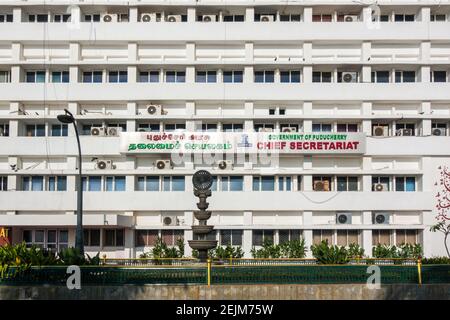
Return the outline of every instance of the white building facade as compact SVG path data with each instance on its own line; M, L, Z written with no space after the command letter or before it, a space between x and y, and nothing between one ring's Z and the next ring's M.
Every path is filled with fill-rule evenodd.
M446 205L440 197L445 186L446 166L450 166L450 1L379 0L377 5L344 1L207 1L50 1L4 1L0 5L0 211L0 225L14 244L24 241L55 249L75 245L77 150L74 128L59 123L56 117L67 109L76 116L83 154L84 220L86 252L129 259L151 249L157 236L172 246L178 237L192 239L193 212L196 208L191 179L195 170L208 169L216 178L209 208L214 212L208 223L215 226L213 237L221 244L241 245L247 256L267 238L277 243L303 236L308 247L325 239L340 246L358 242L370 256L374 244L421 243L426 256L446 255L442 235L428 231ZM142 141L187 132L203 137L224 132L240 141L279 151L286 136L286 149L264 162L257 156L234 149L224 162L206 163L197 159L176 162L167 150L147 147ZM358 142L357 150L309 142L290 143L307 137L337 140L346 136ZM133 140L144 145L135 153L123 145ZM268 144L271 134L280 134L273 144ZM192 254L186 243L186 256Z

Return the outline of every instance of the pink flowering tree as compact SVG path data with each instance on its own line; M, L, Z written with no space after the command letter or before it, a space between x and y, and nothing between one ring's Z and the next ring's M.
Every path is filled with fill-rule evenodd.
M444 236L444 245L448 256L450 257L450 253L447 241L450 234L450 172L449 168L445 166L441 167L437 168L440 170L440 177L439 181L435 183L436 186L440 185L436 198L437 203L436 204L437 214L436 218L437 222L436 224L432 226L430 230L434 232L441 232Z

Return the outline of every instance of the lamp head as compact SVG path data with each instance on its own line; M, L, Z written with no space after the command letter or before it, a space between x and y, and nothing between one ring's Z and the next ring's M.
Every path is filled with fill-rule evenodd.
M193 184L195 189L202 191L205 191L210 189L212 185L213 181L213 177L212 176L208 171L204 170L200 170L196 172L195 172L192 179Z
M75 120L73 116L69 111L65 109L65 114L57 115L57 119L62 123L68 124L70 123L74 123L75 121Z

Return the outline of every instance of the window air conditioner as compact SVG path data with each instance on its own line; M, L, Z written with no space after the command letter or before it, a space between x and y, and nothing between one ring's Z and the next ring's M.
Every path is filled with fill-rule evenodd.
M259 127L258 132L273 132L273 128L260 128Z
M263 22L272 22L274 21L274 17L271 15L261 15L260 17L260 21Z
M162 115L162 105L155 105L151 104L146 106L147 110L148 113L152 115Z
M181 22L181 15L168 15L166 21L169 22Z
M327 180L323 180L325 181L315 181L314 184L314 191L329 191L329 181Z
M220 170L233 169L233 162L230 160L221 160L216 162L217 166Z
M387 213L375 213L373 217L373 224L389 224L389 219L390 215Z
M373 135L376 136L388 136L388 127L386 126L376 126L374 127L373 128Z
M388 191L388 186L387 184L377 183L375 184L373 184L372 189L373 187L373 191L379 191L377 192L384 191Z
M107 130L107 135L110 136L117 136L120 134L118 133L122 131L122 128L120 127L108 127Z
M112 160L97 160L96 164L96 168L100 170L109 170L114 169L117 167L114 165Z
M91 135L94 136L106 136L106 128L102 127L92 127L90 130Z
M352 217L350 213L339 213L337 214L336 215L336 223L339 224L351 224L352 219L351 219Z
M396 130L396 136L413 136L413 130L411 129L398 129L400 130Z
M172 169L172 164L171 160L161 159L160 159L155 162L155 167L160 170L167 169Z
M349 83L356 83L357 81L358 76L357 72L342 72L342 82Z
M156 13L142 13L140 16L140 21L143 22L156 22Z
M297 132L297 128L295 127L282 127L281 130L283 132L289 133L292 132Z
M357 22L358 20L358 16L356 15L344 15L344 21L347 22Z
M106 22L118 22L118 15L116 14L102 14L101 19L101 21Z
M445 136L446 134L446 129L444 128L433 128L432 131L432 135L437 136Z
M205 22L215 22L216 20L216 15L203 15L202 17L202 21Z
M166 226L174 226L178 225L177 220L177 218L172 216L163 216L162 219L163 225Z

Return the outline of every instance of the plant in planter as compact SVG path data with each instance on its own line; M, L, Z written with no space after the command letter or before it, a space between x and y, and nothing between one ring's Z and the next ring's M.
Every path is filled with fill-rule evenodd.
M313 255L317 260L321 264L345 264L349 262L349 257L348 252L346 248L342 246L333 245L329 245L327 240L323 240L320 244L312 245L311 250Z
M305 245L305 241L302 237L301 239L293 240L285 242L279 245L281 253L281 257L286 258L303 258L306 256L306 252L307 250Z

